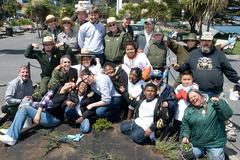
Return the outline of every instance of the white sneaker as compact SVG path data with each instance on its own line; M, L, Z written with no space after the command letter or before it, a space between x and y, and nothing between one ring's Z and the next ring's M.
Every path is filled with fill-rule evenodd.
M0 132L3 134L7 134L8 130L9 129L6 129L2 128L1 130L0 128Z
M11 137L8 135L0 135L0 141L2 141L2 142L11 146L15 145L16 144L16 140L15 140Z

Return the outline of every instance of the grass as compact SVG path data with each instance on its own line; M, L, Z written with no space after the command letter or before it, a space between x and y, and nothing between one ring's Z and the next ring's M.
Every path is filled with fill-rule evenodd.
M224 50L226 54L236 55L240 55L240 41L237 41L234 48L232 49L226 49Z

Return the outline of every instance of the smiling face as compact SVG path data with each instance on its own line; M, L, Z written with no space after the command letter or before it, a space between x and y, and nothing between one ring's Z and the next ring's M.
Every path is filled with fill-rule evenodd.
M87 13L85 11L82 11L78 12L77 16L78 20L80 23L84 23L86 18L87 18Z
M19 71L19 75L23 81L25 81L29 79L29 70L25 67L21 67Z
M87 68L91 66L91 63L92 57L88 56L82 56L81 59L81 64L85 67Z
M131 70L129 74L129 81L134 84L135 84L141 79L139 79L137 74L135 70Z
M82 81L83 81L88 84L91 85L94 81L94 75L85 75L81 76Z
M64 71L69 71L71 66L71 62L69 58L62 58L61 61L61 66Z
M88 84L87 83L82 81L82 83L81 81L78 87L78 93L79 95L83 95L87 92L88 88Z
M108 75L109 76L113 76L115 72L115 70L112 66L108 65L104 67L104 74Z
M200 108L202 106L204 99L203 98L199 93L192 91L191 93L190 91L188 95L190 103L194 105L195 107Z
M53 19L48 20L47 24L48 28L55 29L56 27L56 19L55 18Z
M127 57L131 59L134 58L137 53L137 52L133 45L127 45L125 49L125 53L127 54Z
M90 22L95 23L99 21L99 14L95 13L90 13L89 18Z

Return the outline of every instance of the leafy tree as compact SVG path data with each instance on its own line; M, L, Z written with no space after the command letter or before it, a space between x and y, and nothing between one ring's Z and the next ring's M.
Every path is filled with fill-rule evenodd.
M7 0L3 5L3 9L5 13L6 16L7 14L7 17L13 17L13 19L16 15L16 11L18 7L19 6L17 1L15 0Z

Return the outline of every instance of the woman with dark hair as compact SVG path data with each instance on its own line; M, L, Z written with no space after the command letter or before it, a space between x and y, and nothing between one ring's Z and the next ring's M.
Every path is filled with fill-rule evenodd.
M120 90L119 92L119 87L122 86L126 88L127 88L128 84L128 76L126 72L121 68L122 67L110 62L106 62L103 67L103 70L104 74L108 75L110 78L116 91L121 94Z
M124 61L122 66L123 68L129 75L131 68L138 67L142 70L142 79L145 80L149 77L150 73L151 73L152 67L148 59L145 54L137 51L137 48L134 42L132 41L126 43L125 52Z
M204 152L207 151L210 159L225 160L224 149L226 142L225 121L229 119L232 116L233 112L226 101L217 97L213 97L209 100L207 96L205 96L199 91L194 89L188 92L188 99L190 104L185 110L183 119L182 124L182 138L183 136L182 142L185 143L191 142L193 146L193 150L194 154L197 158L203 156Z
M65 101L63 105L66 106L65 111L66 117L68 121L68 123L72 126L80 125L80 132L85 133L87 133L91 131L91 128L90 121L95 112L95 109L88 110L86 107L90 104L95 102L99 100L100 98L99 96L90 90L90 86L86 83L82 81L78 83L77 90L75 91L70 92L66 101Z

